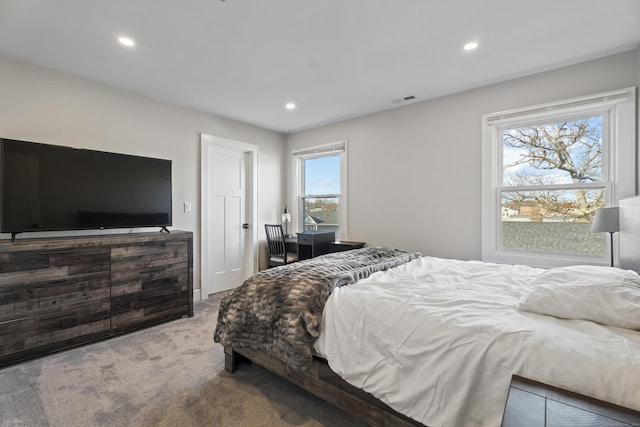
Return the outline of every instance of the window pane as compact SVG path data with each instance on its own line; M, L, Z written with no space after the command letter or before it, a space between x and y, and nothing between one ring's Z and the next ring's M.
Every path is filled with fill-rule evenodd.
M589 190L519 191L502 191L501 222L501 234L502 249L507 250L546 253L591 255L602 256L605 252L605 239L602 233L590 233L590 227L596 210L604 206L604 189L590 189Z
M307 195L317 195L340 194L340 154L336 155L309 159L304 160L304 186L303 193Z
M508 186L521 185L540 185L588 182L599 182L603 181L602 156L602 115L588 118L504 130L502 134L503 138L503 183Z
M332 231L336 231L336 238L339 237L339 198L328 198L319 197L315 198L303 198L304 224L304 230Z

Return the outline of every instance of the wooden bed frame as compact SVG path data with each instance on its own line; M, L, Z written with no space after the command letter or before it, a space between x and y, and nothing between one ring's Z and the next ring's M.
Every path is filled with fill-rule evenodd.
M225 347L225 369L232 374L239 364L245 362L253 362L278 375L292 383L341 409L368 424L374 426L423 426L422 424L397 412L370 394L349 384L330 369L327 362L320 358L314 358L311 367L305 371L300 371L290 368L279 358L265 351L242 348Z
M308 391L370 425L375 426L424 426L420 423L394 410L370 394L348 383L330 369L325 359L315 357L311 367L306 371L298 371L287 367L286 363L277 357L265 351L241 348L225 347L225 369L233 374L238 364L244 362L254 362L272 372ZM618 266L627 269L632 269L640 273L640 220L640 196L635 196L620 200L620 252Z

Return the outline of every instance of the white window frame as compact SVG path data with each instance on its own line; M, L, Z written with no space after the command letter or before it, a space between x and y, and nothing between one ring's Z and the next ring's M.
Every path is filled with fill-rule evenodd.
M603 115L606 119L602 130L607 134L603 154L603 182L594 184L582 183L581 187L605 187L606 197L605 206L617 206L619 199L635 195L636 191L636 126L635 87L522 108L482 115L482 260L489 262L530 265L540 267L554 267L578 264L589 264L610 265L610 252L609 245L605 245L605 254L600 257L575 255L543 254L535 252L509 251L500 248L501 228L501 194L503 174L502 155L503 151L502 130L510 128L524 126L535 123L554 122L564 118L591 115ZM617 232L614 239L614 247L618 247ZM559 185L557 189L565 189L570 186ZM617 263L618 250L613 249Z
M315 194L312 196L321 197L334 197L339 199L339 220L340 240L347 240L347 160L347 140L310 147L295 149L292 154L292 159L294 183L294 203L292 203L292 224L293 230L304 231L304 218L300 218L303 212L303 198L308 195L303 194L304 182L303 164L305 160L336 155L340 153L340 194Z

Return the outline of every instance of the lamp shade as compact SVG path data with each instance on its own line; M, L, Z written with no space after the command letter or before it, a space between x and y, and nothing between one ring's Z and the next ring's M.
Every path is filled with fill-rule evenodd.
M612 207L610 208L603 208L596 211L591 227L591 232L606 232L613 233L619 231L619 207Z
M286 223L291 222L291 215L288 211L286 204L285 206L282 215L282 222Z

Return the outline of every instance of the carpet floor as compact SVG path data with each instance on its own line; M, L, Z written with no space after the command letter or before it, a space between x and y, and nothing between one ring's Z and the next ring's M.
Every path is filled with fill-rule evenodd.
M0 426L62 426L66 427L97 426L318 426L364 426L361 422L342 411L256 365L241 365L236 373L230 374L224 370L224 354L221 346L212 341L221 293L195 305L195 317L179 319L139 331L0 369Z

